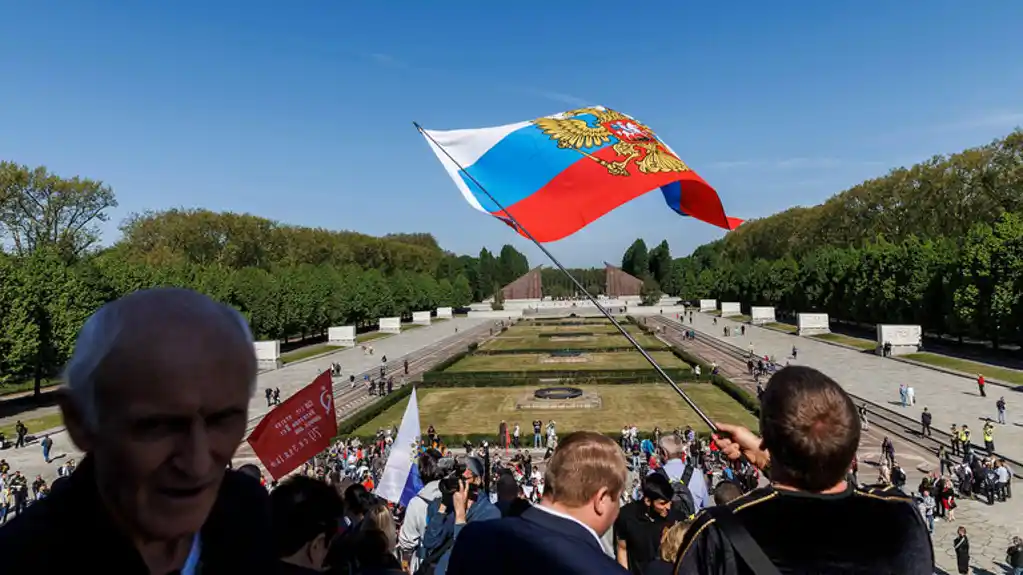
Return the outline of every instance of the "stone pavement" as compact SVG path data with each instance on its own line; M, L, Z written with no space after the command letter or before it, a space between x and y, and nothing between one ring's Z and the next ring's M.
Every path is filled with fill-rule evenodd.
M447 321L426 326L370 342L374 355L368 355L358 347L342 350L305 361L297 362L276 370L260 373L257 382L257 390L250 404L250 428L268 411L263 390L268 387L280 387L282 401L312 381L318 374L327 369L333 361L341 364L345 380L353 372L359 376L365 371L378 369L383 356L387 356L390 370L402 371L402 358L420 351L436 343L453 337L457 327L459 336L467 335L469 331L486 329L497 322L487 319L454 318ZM20 470L27 476L43 475L44 479L51 480L56 476L56 470L68 457L80 460L82 454L71 442L66 432L62 430L50 435L54 442L51 452L55 459L49 464L44 463L38 442L34 442L25 448L0 450L0 459L6 459L14 470ZM339 400L338 409L343 409L346 404ZM335 395L342 385L335 387Z
M970 425L974 444L983 445L981 429L986 418L996 419L995 403L1001 395L1006 399L1008 425L996 425L994 440L997 451L1018 461L1023 461L1023 394L1000 386L987 385L987 398L980 398L975 382L969 379L828 344L810 337L798 337L759 327L747 325L746 336L723 337L722 329L727 326L738 329L740 323L722 318L714 326L712 316L694 312L694 329L745 350L753 343L755 354L774 356L778 362L788 361L815 368L832 377L850 393L895 410L903 410L908 417L916 420L925 405L933 414L933 428L947 431L953 423ZM915 388L916 405L909 408L899 407L898 386L903 383ZM798 361L790 359L793 344L798 348Z
M1017 392L990 385L987 398L980 398L974 383L968 379L831 345L809 338L802 338L747 325L746 336L723 337L722 327L739 327L739 322L721 318L715 327L712 316L694 312L693 329L744 349L752 342L756 353L775 356L779 362L789 358L793 344L798 348L798 361L788 361L812 367L826 373L855 395L898 410L898 383L905 382L915 388L918 403L910 417L916 418L925 404L934 414L935 426L947 430L952 422L969 423L974 432L974 439L979 440L982 419L995 416L994 401L1003 394L1009 406L1009 425L996 427L995 446L1008 456L1019 459L1023 453L1023 428L1018 417L1023 404ZM1016 496L1004 503L997 502L992 506L977 500L959 500L955 522L936 520L933 542L938 573L957 573L952 543L959 525L966 527L971 546L971 565L977 573L1004 573L1004 552L1013 535L1023 535L1023 496L1018 488L1023 482L1015 480ZM896 440L897 456L903 463L908 476L907 489L914 490L924 475L916 466L927 461L923 450ZM863 482L874 482L877 472L873 463L878 460L879 445L873 433L864 433L858 454L861 461L859 479Z

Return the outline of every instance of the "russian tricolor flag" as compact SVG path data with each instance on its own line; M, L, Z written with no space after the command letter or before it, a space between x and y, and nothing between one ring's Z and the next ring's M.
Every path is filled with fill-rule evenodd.
M375 491L376 495L388 501L406 506L411 499L424 487L418 471L418 459L421 430L416 391L414 387L400 425L397 436L392 443L390 453L382 476Z
M738 226L742 220L728 217L715 190L680 160L678 156L648 128L629 116L598 106L499 127L446 131L422 130L430 146L467 201L475 208L511 224L502 207L540 242L556 241L572 234L621 205L655 189L661 189L668 205L678 213L730 230Z

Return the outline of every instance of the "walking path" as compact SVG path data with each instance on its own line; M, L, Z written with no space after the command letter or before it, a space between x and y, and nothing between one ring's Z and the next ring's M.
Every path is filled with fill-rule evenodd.
M692 328L746 350L752 342L755 354L774 356L777 361L810 366L832 377L848 391L867 400L905 412L907 416L917 420L925 405L933 413L933 428L947 431L953 423L969 425L973 433L973 443L983 445L982 428L985 420L997 418L995 403L999 397L1004 397L1007 404L1007 425L996 425L994 439L997 452L1023 462L1023 394L997 386L988 386L986 399L980 396L975 383L961 377L836 346L808 337L798 337L746 324L746 336L723 337L723 327L732 327L734 333L739 333L740 322L719 318L716 327L711 316L694 312ZM902 382L915 389L916 405L905 409L900 406L898 388ZM798 348L798 360L790 359L793 345Z
M831 345L809 338L799 338L771 330L746 325L746 336L723 337L722 327L739 327L739 323L719 317L716 327L710 316L694 312L694 323L684 322L686 326L744 349L752 342L756 353L775 356L779 362L789 358L793 344L798 348L798 361L789 359L790 363L810 366L827 374L852 393L884 405L898 404L898 384L904 381L915 388L918 401L911 416L915 418L926 404L933 413L935 425L946 429L955 421L970 423L977 441L982 423L973 424L973 418L995 417L994 402L1003 390L1009 407L1009 425L997 426L995 439L997 448L1011 457L1018 458L1023 448L1019 439L1023 434L1019 419L1013 420L1023 406L1018 393L991 387L986 398L980 398L975 385L960 377ZM984 501L970 499L960 500L955 523L937 519L932 539L938 572L952 574L957 572L952 542L960 525L966 527L971 545L971 566L979 573L1005 573L1004 555L1013 535L1023 535L1023 496L1016 488L1016 497L990 506ZM921 449L896 439L896 454L907 474L906 491L915 491L924 475L921 469L934 468L934 458L925 456ZM876 481L880 447L876 428L872 425L869 431L862 434L858 456L860 460L859 481L869 483Z
M345 380L354 372L359 380L363 372L379 369L382 357L387 356L390 372L395 370L396 380L400 379L403 358L422 352L432 352L432 347L445 347L437 343L456 338L465 342L487 336L490 327L497 323L492 320L456 318L374 341L369 344L374 350L373 356L365 353L359 347L343 350L290 364L280 369L261 373L257 380L257 390L249 405L250 429L269 411L263 392L265 388L280 388L282 401L306 385L335 362L341 363ZM66 432L62 429L50 435L54 442L51 452L56 457L48 464L43 461L40 447L37 440L25 448L0 450L0 459L6 459L11 465L12 470L21 470L23 474L31 478L41 474L44 479L51 480L56 476L56 469L68 458L81 459L82 454L71 442ZM355 407L352 394L338 401L339 416L344 419L346 406L349 410ZM335 396L350 386L337 384L335 388ZM357 388L365 394L365 386L361 385Z

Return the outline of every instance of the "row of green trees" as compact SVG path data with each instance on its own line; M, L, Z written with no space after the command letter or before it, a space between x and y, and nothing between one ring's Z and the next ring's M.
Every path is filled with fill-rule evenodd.
M45 170L4 162L0 164L0 241L0 315L0 384L34 379L37 384L56 374L70 356L79 327L99 306L134 290L159 286L177 286L195 289L236 307L248 318L257 339L280 339L319 334L332 325L370 325L379 317L401 315L442 306L461 306L492 296L496 289L529 270L527 257L506 244L496 256L484 248L476 258L443 251L430 234L398 234L378 238L356 233L288 226L257 216L196 210L175 210L131 216L121 227L122 238L110 248L100 249L98 225L107 219L109 210L117 205L112 189L101 182L79 178L64 179Z
M1007 343L1023 344L1023 175L1023 131L1018 130L1005 138L981 147L891 171L887 176L865 182L813 208L797 208L745 224L720 240L697 248L691 256L673 261L668 292L686 299L706 297L739 301L749 305L773 305L784 311L825 311L834 318L866 323L919 323L929 332L991 341L995 348Z

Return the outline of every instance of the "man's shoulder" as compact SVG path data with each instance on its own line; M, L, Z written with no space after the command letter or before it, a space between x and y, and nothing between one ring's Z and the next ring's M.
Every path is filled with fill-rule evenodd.
M64 501L65 497L52 496L34 503L0 528L0 555L5 563L10 565L31 564L38 567L40 563L49 564L51 560L63 555L52 553L51 546L57 542L74 541L78 538L65 536L76 529L83 527L82 521L88 521L88 518L80 518L74 510L78 508L72 501ZM24 559L28 563L20 563Z

